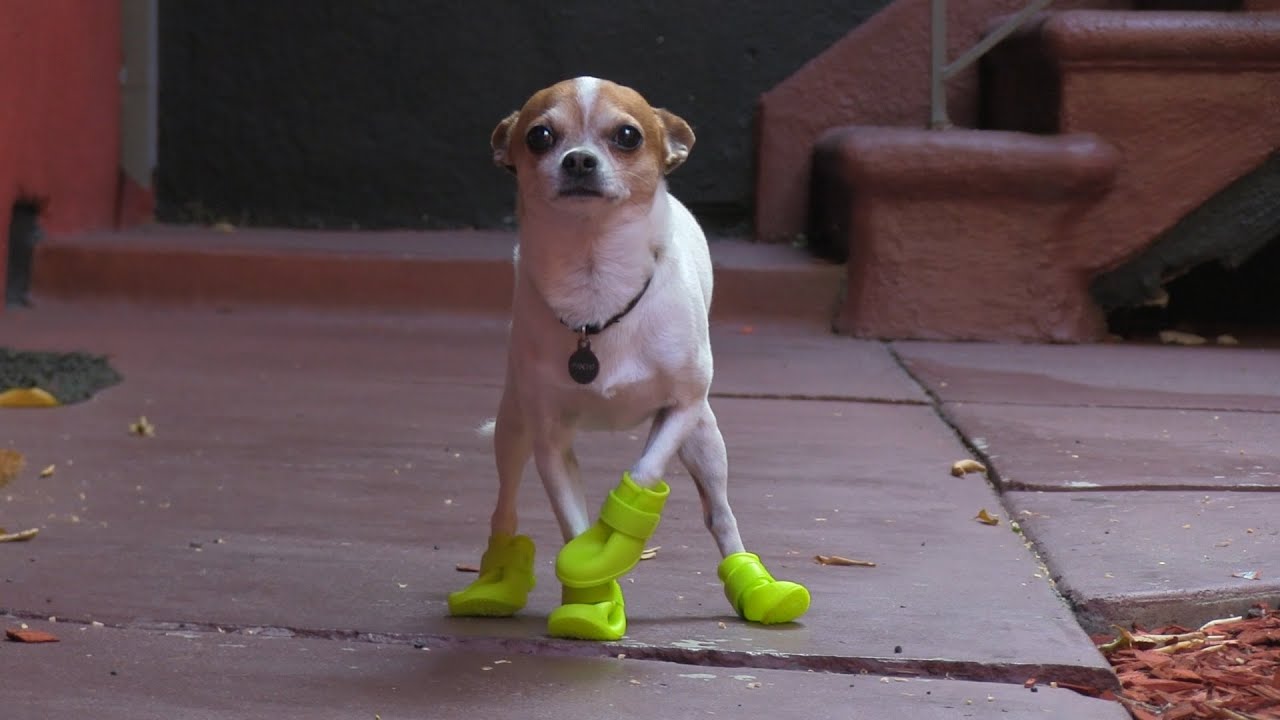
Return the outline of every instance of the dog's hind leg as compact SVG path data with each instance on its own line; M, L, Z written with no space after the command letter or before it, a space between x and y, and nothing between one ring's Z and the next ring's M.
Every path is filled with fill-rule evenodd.
M745 550L727 494L728 476L728 464L726 447L715 416L708 403L704 405L701 415L679 449L679 458L693 479L702 503L705 525L712 535L723 557Z
M590 524L577 458L572 448L573 428L565 424L544 419L533 444L534 461L564 538L568 542L585 531Z
M770 624L793 621L807 611L810 601L808 590L795 582L774 580L757 555L745 551L738 527L727 497L727 455L723 438L709 404L705 404L702 414L679 451L680 458L694 480L703 504L705 522L716 542L723 557L717 573L724 585L726 597L739 616L749 621Z
M450 594L448 600L451 615L458 616L510 616L523 607L535 582L533 567L535 549L530 537L516 534L518 522L516 506L521 479L531 453L532 442L512 392L504 392L494 430L494 445L499 483L498 496L491 522L491 532L486 550L482 557L479 577L465 589Z

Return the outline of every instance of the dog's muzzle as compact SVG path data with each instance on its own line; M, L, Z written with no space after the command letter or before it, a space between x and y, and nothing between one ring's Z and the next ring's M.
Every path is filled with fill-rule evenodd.
M561 160L561 182L558 189L559 195L573 197L602 197L603 193L599 187L597 170L600 163L597 155L586 149L575 149L566 153Z

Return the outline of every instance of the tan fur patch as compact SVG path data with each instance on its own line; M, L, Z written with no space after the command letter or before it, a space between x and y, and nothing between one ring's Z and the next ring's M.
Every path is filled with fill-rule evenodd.
M635 90L609 81L578 78L557 83L534 94L518 112L506 118L495 128L491 141L496 162L519 172L520 167L537 163L540 158L527 148L525 138L530 129L537 125L547 125L557 137L557 145L551 152L562 151L565 142L581 142L588 130L597 146L610 154L618 169L626 175L633 200L641 201L652 197L664 175L682 163L693 143L693 133L682 119L664 110L656 110ZM644 140L641 148L629 151L618 147L613 141L618 128L629 123L640 129ZM585 98L591 107L582 107Z

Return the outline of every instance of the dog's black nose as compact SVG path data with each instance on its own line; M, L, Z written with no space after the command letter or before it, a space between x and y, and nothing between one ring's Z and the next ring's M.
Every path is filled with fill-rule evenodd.
M591 152L584 150L574 150L565 154L561 163L562 168L569 177L580 178L588 176L594 172L598 164L598 158Z

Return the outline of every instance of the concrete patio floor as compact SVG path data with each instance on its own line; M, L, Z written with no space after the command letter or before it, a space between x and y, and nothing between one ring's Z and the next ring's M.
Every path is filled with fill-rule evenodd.
M1054 681L1109 688L1116 681L1073 612L1093 631L1111 621L1194 622L1280 596L1280 452L1268 438L1280 437L1280 352L1236 349L885 344L835 337L813 324L715 323L716 398L732 464L731 496L748 544L780 574L812 589L813 609L797 624L767 629L734 618L715 578L716 556L688 479L672 467L673 498L653 543L662 549L625 580L631 628L619 644L576 643L545 638L544 619L559 597L552 566L559 534L532 469L522 490L522 527L537 541L539 587L517 619L465 620L446 617L444 596L474 577L454 568L479 561L495 490L489 444L474 428L493 414L500 389L506 319L499 314L183 307L45 301L34 309L0 314L0 344L24 349L106 352L126 380L86 403L50 410L0 410L0 445L24 453L28 470L0 491L0 526L42 529L30 543L0 544L0 620L55 632L57 645L0 644L7 718L453 717L519 711L518 717L684 717L768 713L773 717L1002 717L1125 718L1123 707L1047 686ZM638 432L580 436L577 449L594 504L633 460L644 435ZM992 461L994 482L948 471L976 448ZM828 567L812 562L817 553L873 560L877 567ZM144 414L157 426L154 438L130 436L128 424ZM982 507L1002 517L996 527L972 519ZM1017 518L1040 558L1008 524ZM1260 581L1231 577L1252 568Z

